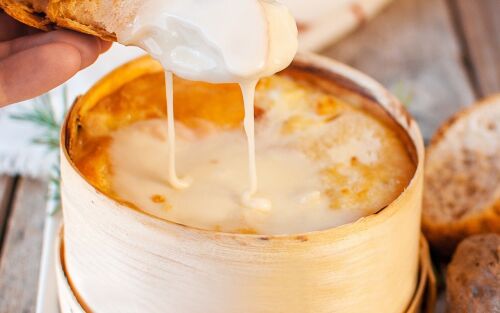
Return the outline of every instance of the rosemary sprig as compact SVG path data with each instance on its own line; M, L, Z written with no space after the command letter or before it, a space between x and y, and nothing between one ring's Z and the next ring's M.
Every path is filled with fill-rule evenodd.
M59 145L59 140L60 139L51 137L51 135L49 135L45 137L41 137L32 139L32 142L35 144L42 145L47 147L49 151L53 151L58 149Z
M46 94L34 100L36 104L32 111L27 112L18 114L11 115L11 118L14 119L34 123L44 127L48 130L53 131L58 129L59 125L55 115L55 113L51 104L51 99L49 95Z
M59 148L60 140L59 138L60 128L65 115L69 107L67 92L67 87L63 85L63 103L64 107L62 116L58 118L53 106L51 96L48 94L43 95L35 99L35 107L29 111L17 114L13 114L9 117L19 121L32 123L39 127L43 130L42 135L32 139L32 143L38 145L45 146L49 153L57 153ZM54 215L61 209L60 184L59 155L57 155L58 160L56 165L52 166L49 182L49 192L48 199L57 204L49 214Z
M35 102L35 106L27 112L15 114L11 114L10 118L21 121L33 123L43 129L43 134L39 137L31 139L33 143L47 146L49 151L58 150L59 133L61 122L57 117L54 111L50 95L46 94L34 100ZM53 144L57 142L57 146Z

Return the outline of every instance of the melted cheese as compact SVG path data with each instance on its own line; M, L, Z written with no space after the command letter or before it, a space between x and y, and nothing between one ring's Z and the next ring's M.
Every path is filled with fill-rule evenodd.
M241 197L243 205L258 210L270 210L271 202L266 199L253 198L258 189L253 112L255 87L259 79L276 73L290 64L298 48L296 24L288 9L279 3L271 0L218 0L210 1L188 0L147 0L139 9L133 23L116 33L120 42L140 46L161 62L166 72L168 124L169 138L168 142L167 171L170 185L178 190L190 187L188 180L179 179L176 172L175 128L173 124L174 103L172 73L187 79L215 83L238 83L243 93L246 118L244 123L247 137L249 186Z
M141 120L111 133L111 143L103 149L109 157L109 177L112 194L157 217L198 228L228 232L271 234L291 234L325 229L355 221L362 217L376 212L390 203L403 191L413 173L414 167L404 146L392 130L367 113L333 97L297 83L288 78L274 77L260 84L257 94L257 109L261 112L256 124L256 160L259 188L254 199L265 199L272 203L272 209L261 208L252 209L241 202L241 194L247 190L248 174L245 170L248 161L244 130L239 127L226 127L223 122L214 122L204 119L194 123L188 117L179 115L176 135L179 173L181 177L189 176L192 181L191 187L181 190L172 188L167 179L168 139L167 123L164 118ZM199 110L211 116L210 110L218 111L217 104L199 105ZM223 103L228 111L242 103ZM185 107L193 104L179 103L179 112ZM191 84L194 91L197 84Z

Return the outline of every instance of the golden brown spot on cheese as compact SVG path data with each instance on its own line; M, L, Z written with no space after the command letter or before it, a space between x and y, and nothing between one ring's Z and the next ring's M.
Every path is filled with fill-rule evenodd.
M169 203L165 203L163 207L164 210L167 211L171 210L173 208L171 204Z
M235 233L243 234L247 234L254 235L259 233L254 229L250 228L240 228L235 231Z
M263 117L265 113L265 110L257 106L255 106L254 109L254 119L257 121Z
M304 130L311 126L315 124L315 121L309 118L300 115L296 115L291 117L286 121L285 121L282 127L282 134L286 134L287 135L292 134L299 131Z
M330 96L323 96L317 101L315 110L318 115L325 116L327 115L332 116L338 115L342 110L343 109L343 105L337 100L334 97Z
M161 195L156 194L152 196L151 197L152 202L157 203L164 203L165 201L165 197Z

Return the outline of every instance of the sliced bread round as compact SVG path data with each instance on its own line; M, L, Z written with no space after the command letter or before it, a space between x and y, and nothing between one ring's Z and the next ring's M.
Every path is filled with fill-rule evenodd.
M443 255L450 255L461 240L471 235L491 232L500 233L500 94L490 97L460 112L453 117L440 128L432 140L427 152L425 175L425 187L423 207L423 229L433 248Z
M14 18L30 26L44 30L50 30L56 28L65 28L97 36L107 40L116 41L115 31L132 20L138 8L144 0L32 0L0 0L0 8Z

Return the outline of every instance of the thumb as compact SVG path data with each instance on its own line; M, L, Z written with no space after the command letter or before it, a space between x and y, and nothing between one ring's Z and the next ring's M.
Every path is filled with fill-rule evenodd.
M0 60L0 107L6 105L35 97L52 89L63 83L83 68L94 62L103 49L96 38L75 33L71 34L55 32L51 34L47 33L18 38L2 51L10 51L10 54L5 54Z

